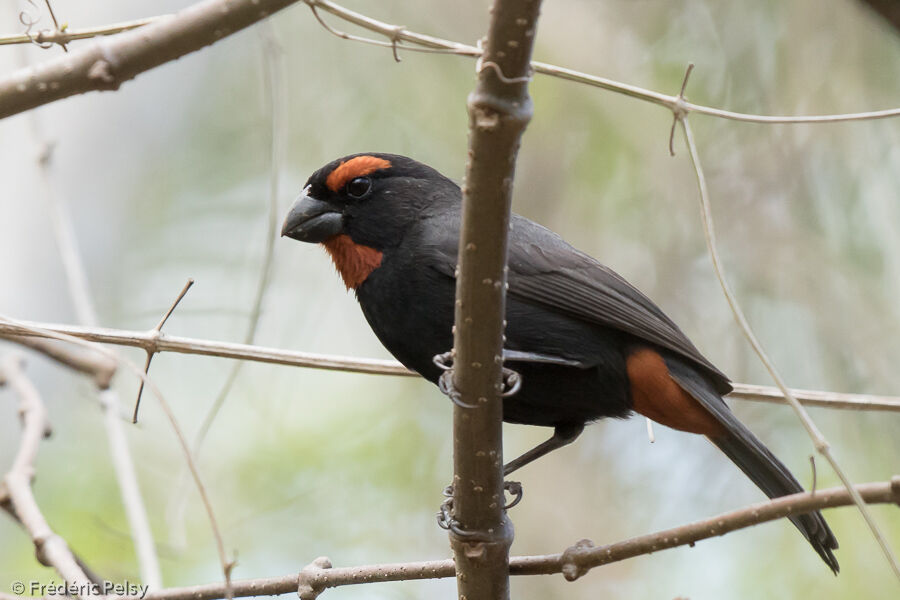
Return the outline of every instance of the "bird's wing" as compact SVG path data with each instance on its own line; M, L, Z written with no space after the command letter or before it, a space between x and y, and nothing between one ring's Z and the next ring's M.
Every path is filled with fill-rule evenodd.
M677 326L647 297L618 274L587 255L575 249L554 232L518 215L512 215L508 259L508 293L523 301L565 313L584 321L619 330L664 349L669 350L699 366L713 377L718 391L724 394L731 390L727 377L706 359ZM438 261L428 261L452 276L455 271L458 239L458 221L447 220L442 227L430 229L440 233L430 236L429 245Z

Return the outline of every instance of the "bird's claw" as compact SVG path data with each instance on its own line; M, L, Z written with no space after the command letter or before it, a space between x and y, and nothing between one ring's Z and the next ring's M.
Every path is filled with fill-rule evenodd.
M523 488L520 482L514 481L504 481L504 490L514 496L514 497L509 503L504 506L504 510L509 510L518 504L523 499Z
M443 371L438 380L438 386L441 392L448 396L455 405L465 408L473 408L477 406L461 402L461 394L456 390L452 379L454 356L453 350L433 356L432 360L435 365ZM522 383L522 378L519 373L503 366L502 373L502 382L498 386L498 393L503 397L509 397L515 394L520 390Z
M462 537L470 536L474 534L461 528L459 521L454 518L452 514L453 510L453 500L452 496L453 490L452 486L447 486L442 493L448 498L440 505L439 511L436 516L438 525L443 529L450 531L456 535Z
M441 503L436 517L438 525L443 529L450 531L459 536L465 537L473 535L473 532L466 531L460 526L460 522L453 516L453 485L448 485L442 490L442 494L446 497L445 501ZM504 481L504 491L514 496L512 500L503 507L503 511L508 510L517 505L523 499L523 489L520 482L512 481Z
M432 359L433 363L439 368L444 371L448 371L452 369L454 357L454 351L450 351L435 355Z
M441 392L448 396L455 405L464 408L472 409L478 406L465 403L461 399L461 394L455 387L453 380L453 369L444 371L438 379L438 386Z
M502 387L501 396L505 398L514 395L520 390L522 383L522 378L519 373L511 369L504 367L502 370Z

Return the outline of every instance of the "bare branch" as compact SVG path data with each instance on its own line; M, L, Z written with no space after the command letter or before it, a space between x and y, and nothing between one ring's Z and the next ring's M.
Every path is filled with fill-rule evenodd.
M810 493L800 493L753 505L697 522L604 546L595 547L583 543L558 554L510 557L510 574L520 576L568 573L570 578L577 578L590 568L696 542L791 515L854 504L845 488L837 487ZM456 575L452 559L321 569L306 573L302 583L319 593L333 587L380 582L448 578ZM233 590L235 597L274 595L296 593L301 580L300 574L286 576L235 581ZM224 588L220 583L180 588L172 588L148 594L145 600L217 600L224 596ZM855 487L867 503L900 504L900 476L896 476L889 482L866 483Z
M900 397L857 394L789 388L791 393L802 405L838 409L900 412ZM740 383L733 383L734 390L728 395L728 399L735 399L782 404L786 403L785 397L777 387Z
M91 351L75 350L68 345L41 338L24 336L20 337L13 336L6 339L34 350L72 369L92 377L98 388L107 390L117 367L116 362L103 355Z
M270 21L266 21L258 28L262 51L264 110L269 122L269 185L267 223L264 239L264 252L255 294L251 307L247 328L243 340L244 344L252 344L255 338L263 308L263 302L270 283L274 260L275 241L278 237L278 204L281 168L285 151L287 124L287 97L284 52L279 43L275 30ZM199 455L205 439L214 421L218 415L245 362L237 361L232 366L219 392L213 401L194 437L193 448L195 455ZM183 471L178 483L170 499L169 520L171 530L183 536L183 525L187 505L188 479Z
M153 331L135 331L53 324L16 320L0 317L0 337L23 336L33 336L44 337L41 331L61 333L89 341L115 345L136 347L157 352L171 352L247 360L259 362L342 371L378 374L418 376L395 361L363 358L352 358L294 351L235 343L212 341L163 334L153 335Z
M343 7L327 0L303 0L311 8L324 10L348 22L386 37L390 42L362 38L327 29L342 38L391 48L396 52L398 42L413 44L401 46L406 50L437 52L477 58L482 55L479 47L410 31L404 27L379 21ZM756 115L731 111L685 102L682 107L685 111L738 121L769 124L828 123L900 117L900 108L842 114L799 116ZM662 106L672 110L676 107L677 97L543 62L533 61L531 65L534 72L603 89ZM123 32L146 25L172 20L175 15L163 15L130 22L110 25L93 29L75 30L54 33L49 31L40 32L32 37L28 35L12 35L0 36L0 44L30 43L33 39L42 42L58 43ZM32 77L33 84L45 90L54 89L64 94L47 98L34 106L54 101L67 96L88 91L79 80L60 80L60 70L54 66ZM9 80L1 80L0 85L0 110L4 107L4 98L14 89ZM7 114L0 111L0 118L28 109L21 108ZM17 78L15 87L23 83ZM202 45L209 45L215 39ZM291 2L280 2L285 5Z
M561 572L570 581L577 579L591 568L666 549L693 544L704 539L721 536L731 532L765 522L828 508L855 504L845 487L835 487L813 493L806 492L785 496L700 521L604 546L594 547L589 540L583 540L561 554L548 557L528 557L514 563L517 568L510 571L520 575L519 568L529 574L543 574ZM854 491L869 503L900 503L900 477L895 477L889 482L865 484L854 487ZM559 568L547 558L559 559Z
M104 424L123 504L131 532L142 580L153 588L162 587L162 579L154 541L145 506L140 491L130 449L125 438L119 411L121 406L116 392L109 388L109 381L97 380L101 410L104 414ZM32 111L28 116L35 142L43 149L37 161L43 196L49 207L53 233L67 280L69 292L77 316L83 324L91 326L98 324L98 320L85 267L82 260L70 214L64 197L55 191L51 174L53 144L46 140L41 128L38 114ZM100 353L100 356L111 362L108 379L114 374L118 362ZM96 351L86 351L82 348L80 352L95 359L98 355ZM72 354L78 353L69 346L68 351Z
M263 82L265 110L269 118L269 189L266 231L264 237L264 253L255 295L250 311L249 321L243 340L243 344L252 344L255 338L262 310L263 301L270 282L274 258L275 242L278 238L278 207L280 171L285 151L287 126L287 107L284 53L278 42L274 28L269 21L259 29L262 48ZM223 386L203 420L194 441L194 448L197 452L239 374L243 362L236 362L230 371Z
M100 352L124 365L143 381L157 399L172 429L175 434L196 486L208 518L215 542L217 551L225 580L224 584L226 591L231 589L231 572L235 564L227 557L223 539L216 520L212 505L201 478L189 446L170 406L153 380L134 363L126 358L120 357L108 349L97 346L91 342L63 333L39 329L28 326L7 317L0 315L0 322L9 325L13 324L40 336L69 342L73 344ZM226 597L231 598L230 590Z
M303 0L308 4L326 11L360 27L379 34L430 49L441 49L460 56L481 57L481 51L478 47L417 33L374 19L345 8L329 0ZM534 72L596 87L675 110L678 105L677 97L546 63L534 61L530 63ZM681 108L687 111L733 120L760 123L781 123L785 124L837 122L888 118L900 116L900 108L884 110L845 114L806 116L768 116L740 113L684 102ZM368 42L364 39L352 38L356 41Z
M13 338L17 336L42 336L40 330L67 334L78 338L102 343L143 348L154 347L156 352L174 352L301 367L357 373L419 377L394 360L371 359L303 352L258 346L163 335L156 337L150 332L86 327L26 321L4 322L0 318L0 338ZM791 388L792 393L803 405L839 409L900 412L900 397L832 392ZM753 401L784 404L784 396L776 387L741 383L734 383L734 390L727 398Z
M469 126L469 148L462 204L454 334L453 369L445 375L452 381L450 395L453 400L454 477L448 527L456 564L458 597L472 600L509 598L509 553L514 531L505 511L502 451L503 383L502 349L506 307L506 265L513 179L520 139L534 111L528 93L530 62L541 1L522 2L497 0L493 3L484 52L477 64L478 83L468 100Z
M8 384L18 393L21 402L19 412L21 416L23 428L22 440L11 467L2 481L0 493L0 503L7 504L31 537L35 547L37 559L41 564L52 567L63 577L67 584L90 593L92 582L82 569L65 541L52 530L43 515L31 489L31 484L34 477L34 466L40 442L51 433L46 410L36 389L23 373L21 358L8 356L0 360L0 385Z
M295 2L297 0L203 0L168 18L159 19L139 29L125 32L113 38L101 40L82 50L16 72L0 81L0 119L56 100L91 91L115 90L123 83L146 71L212 44L246 27Z
M883 532L849 478L836 460L829 444L808 413L793 395L754 333L726 279L717 248L714 223L705 179L690 125L684 113L674 112L675 118L681 124L698 184L703 229L713 268L736 322L762 363L806 430L817 451L824 456L847 490L876 540L896 577L900 580L900 565ZM685 77L690 74L690 66Z

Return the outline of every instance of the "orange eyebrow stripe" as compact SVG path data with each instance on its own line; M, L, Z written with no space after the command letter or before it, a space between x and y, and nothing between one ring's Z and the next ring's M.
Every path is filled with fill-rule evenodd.
M342 163L329 174L326 180L326 185L331 191L337 193L348 182L355 178L364 176L381 169L386 169L391 167L391 163L387 160L373 156L365 155L356 157Z

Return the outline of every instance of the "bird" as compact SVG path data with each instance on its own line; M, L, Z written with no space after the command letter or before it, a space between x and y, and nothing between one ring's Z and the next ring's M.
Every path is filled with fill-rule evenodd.
M520 375L519 391L503 400L503 421L554 428L550 438L504 466L505 476L555 449L575 441L589 423L605 418L626 418L636 413L674 429L706 436L771 499L804 491L784 464L733 414L722 398L733 389L727 376L714 366L659 307L616 272L564 241L559 235L524 217L512 213L509 226L508 262L504 364ZM429 166L398 154L367 152L335 159L313 173L285 217L281 236L324 246L346 288L354 292L365 318L380 341L399 362L437 385L443 372L434 359L452 348L457 259L463 194L458 184ZM839 544L820 512L788 517L836 575L840 568L833 552Z

